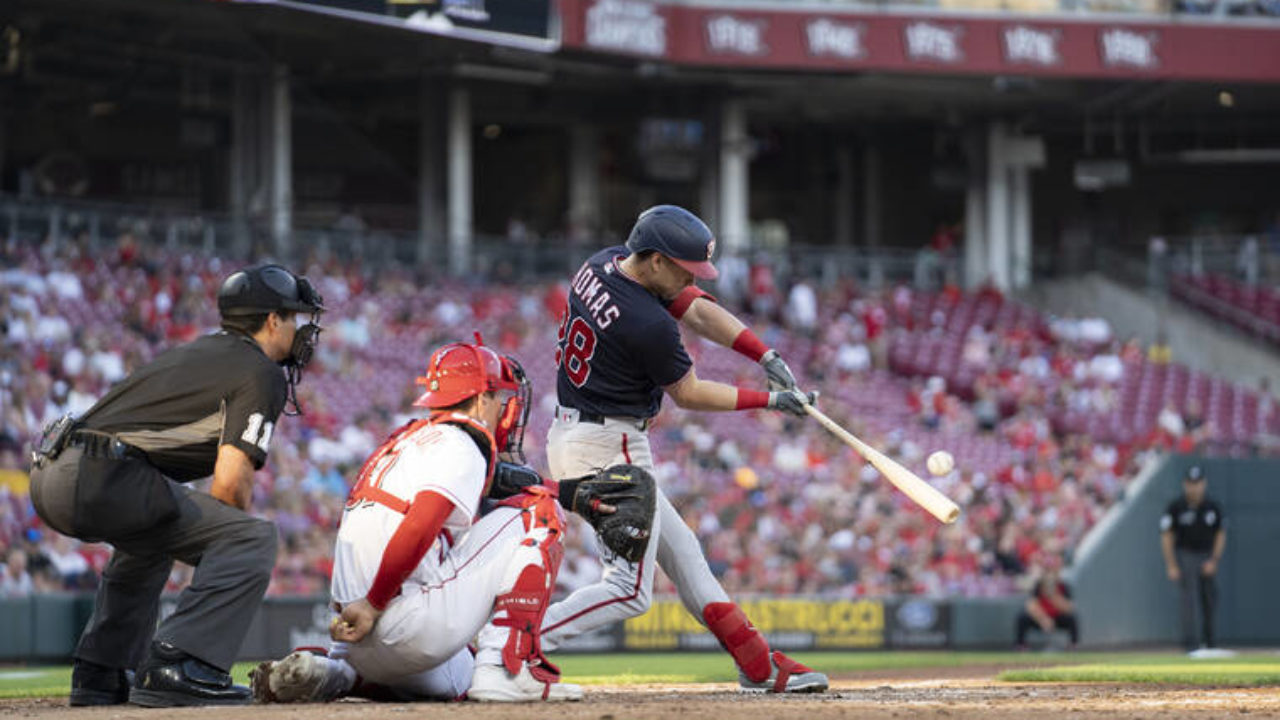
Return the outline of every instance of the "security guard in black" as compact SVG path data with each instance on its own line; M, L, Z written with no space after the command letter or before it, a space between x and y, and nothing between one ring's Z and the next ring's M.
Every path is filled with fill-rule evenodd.
M1224 528L1225 516L1221 506L1215 501L1206 497L1198 506L1192 507L1185 496L1177 499L1170 503L1162 517L1161 528L1170 530L1173 536L1175 549L1201 553L1211 553L1219 530Z
M1183 642L1188 651L1203 647L1214 648L1214 610L1216 603L1216 574L1226 544L1225 513L1219 504L1207 496L1205 474L1200 466L1192 466L1184 478L1183 495L1171 502L1160 519L1162 550L1169 579L1179 586ZM1197 616L1200 621L1197 633Z
M279 414L295 399L293 389L318 337L322 301L307 281L278 266L270 265L233 272L218 291L223 330L167 351L111 389L86 415L57 429L55 437L46 437L33 459L31 498L38 515L54 530L85 540L110 542L115 548L99 587L93 611L74 654L71 705L109 705L127 702L148 706L240 704L250 701L249 689L232 684L228 673L269 583L278 544L274 524L248 515L254 471L264 464ZM192 583L179 597L176 610L157 627L160 596L175 559L195 567ZM209 493L189 489L182 483L213 475ZM311 323L298 326L299 313L311 314ZM138 670L132 688L125 670Z

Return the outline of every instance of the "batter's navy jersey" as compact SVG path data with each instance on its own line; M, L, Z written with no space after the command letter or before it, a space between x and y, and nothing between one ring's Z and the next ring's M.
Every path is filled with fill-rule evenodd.
M658 414L664 386L675 383L686 375L693 365L682 343L678 324L663 302L622 271L618 263L630 253L624 246L613 246L591 256L572 279L567 312L559 333L556 356L559 405L601 415L647 418Z

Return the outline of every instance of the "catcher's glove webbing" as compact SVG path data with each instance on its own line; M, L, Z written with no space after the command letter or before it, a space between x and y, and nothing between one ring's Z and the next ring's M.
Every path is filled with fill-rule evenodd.
M622 464L605 468L594 475L560 482L559 501L563 507L583 517L596 531L607 549L629 562L638 562L643 558L649 541L656 508L656 484L652 475L642 468L632 465ZM616 507L616 512L606 514L599 511L601 504Z

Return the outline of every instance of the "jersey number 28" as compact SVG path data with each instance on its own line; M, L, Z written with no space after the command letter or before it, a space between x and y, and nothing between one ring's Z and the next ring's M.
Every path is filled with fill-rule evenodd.
M556 365L563 368L568 379L577 387L582 387L586 382L590 373L590 361L594 353L596 342L596 336L589 324L582 317L573 317L570 322L570 313L566 313L566 317L559 329L556 353Z

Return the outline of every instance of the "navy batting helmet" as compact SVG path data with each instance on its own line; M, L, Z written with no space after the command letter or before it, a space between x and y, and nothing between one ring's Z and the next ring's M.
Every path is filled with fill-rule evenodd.
M245 269L233 273L225 279L218 293L218 307L221 315L225 317L285 311L294 312L316 313L323 310L323 300L306 278L296 276L282 266L271 264Z
M672 205L659 205L644 211L637 220L625 245L633 253L652 250L664 255L701 279L715 279L719 273L710 261L715 250L715 238L705 223L692 213L680 207Z

